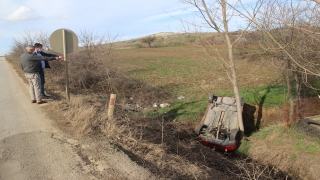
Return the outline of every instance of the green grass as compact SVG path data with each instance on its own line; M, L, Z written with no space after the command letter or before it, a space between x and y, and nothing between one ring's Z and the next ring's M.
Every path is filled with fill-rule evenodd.
M287 129L284 131L286 135L294 139L294 141L286 143L293 143L296 150L302 152L314 153L320 155L320 139L316 138L309 137L304 134L301 132L293 125L290 129Z
M236 152L241 155L248 156L251 148L258 146L265 143L269 144L273 144L273 147L278 147L287 148L282 150L288 153L288 159L294 162L299 158L299 154L303 153L312 154L319 156L320 154L320 139L316 138L311 138L305 135L298 130L294 126L289 128L279 125L273 125L275 126L265 127L259 131L252 134L250 138L256 139L254 141L250 141L242 140Z
M248 155L249 150L251 147L252 143L249 141L247 141L243 140L238 148L237 148L236 152L242 155Z
M201 116L202 112L204 112L207 106L207 103L203 103L203 101L198 99L194 99L189 101L187 101L184 99L176 99L170 107L166 108L161 108L157 111L151 111L147 113L147 116L155 117L156 116L164 116L168 117L173 120L182 120L195 121L202 117Z
M205 56L202 48L187 46L178 46L174 47L152 48L130 49L122 49L114 51L116 55L116 62L119 67L124 67L123 71L130 76L143 81L154 86L169 90L175 97L167 101L172 105L170 108L162 109L156 112L148 112L147 116L162 116L166 111L166 115L178 120L197 121L204 112L207 105L208 94L214 94L220 96L234 96L233 89L231 83L226 77L226 73L219 62ZM262 105L265 109L284 105L287 99L287 95L286 88L280 84L271 84L275 81L269 79L276 79L279 74L272 67L262 67L258 64L265 61L261 58L260 62L253 62L241 61L241 66L237 69L239 82L243 82L246 86L239 87L240 91L240 96L244 98L246 104L253 105ZM182 95L187 98L179 101L174 98ZM248 73L254 77L259 77L259 80L251 79L251 76L246 76ZM235 51L240 53L241 49L235 49ZM223 47L218 50L224 51ZM252 69L248 72L248 67ZM256 49L248 49L253 51Z
M258 87L252 88L248 87L244 87L240 88L240 96L244 98L245 99L245 103L252 104L262 104L264 107L269 108L267 107L282 106L286 100L286 96L285 89L281 84L272 85L268 84L269 85L265 85ZM217 91L217 95L222 96L234 96L234 94L233 90L219 90L221 91Z
M243 87L240 91L241 96L244 98L246 103L251 104L260 104L264 106L262 107L268 108L276 106L282 106L286 100L286 93L285 89L282 85L278 84L276 85L266 85L254 88Z
M305 141L305 139L300 139L296 141L294 145L295 149L302 152L315 153L320 154L320 145L315 143L310 144L306 144Z
M159 109L159 111L155 112L148 112L146 116L161 116L165 114L167 116L174 119L179 120L195 121L200 120L201 116L205 111L207 104L208 94L201 94L201 90L184 88L180 88L184 85L182 84L178 87L172 87L171 90L179 96L181 94L186 95L186 98L181 100L174 100L169 103L173 104L168 108ZM258 104L262 103L263 107L268 108L276 106L280 106L284 104L284 99L285 97L283 92L284 88L280 85L266 85L261 87L253 88L249 88L245 87L240 89L241 96L245 98L245 103L252 104ZM216 95L223 96L233 96L233 91L229 90L220 90L216 91Z
M259 139L266 140L269 135L275 131L278 131L280 127L281 126L272 126L270 127L261 129L259 132L253 134L253 136L255 136L259 138Z
M319 79L314 78L314 79L309 80L309 82L308 82L313 88L304 87L303 85L303 87L306 94L313 96L315 96L320 95L320 83Z
M292 161L296 161L297 159L297 155L293 153L294 154L289 154L289 159Z
M276 126L272 126L263 128L259 131L252 134L252 137L255 138L259 139L262 141L266 141L268 137L272 137L272 140L268 140L278 145L285 146L290 146L292 147L294 151L315 154L320 155L320 139L316 138L312 138L305 135L298 130L293 126L294 127L288 128L283 126L275 125ZM246 152L248 147L247 148L245 143L242 149L246 149L244 150L240 150ZM291 160L292 159L296 159L292 157L294 156L289 155ZM240 146L239 150L242 147Z

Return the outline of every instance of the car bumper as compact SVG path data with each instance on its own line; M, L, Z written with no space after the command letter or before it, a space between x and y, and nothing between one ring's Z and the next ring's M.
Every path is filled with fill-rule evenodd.
M216 149L217 150L225 151L229 151L230 152L235 150L237 146L237 141L233 140L233 141L226 140L222 140L211 137L205 136L202 134L200 134L199 137L201 143L205 146Z

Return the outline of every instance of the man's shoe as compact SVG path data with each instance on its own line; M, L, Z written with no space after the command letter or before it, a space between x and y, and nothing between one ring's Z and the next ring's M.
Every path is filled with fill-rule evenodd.
M31 100L31 103L36 103L36 100Z
M39 104L43 104L48 102L46 101L42 101L42 100L36 103Z
M52 96L45 95L41 97L44 99L50 99L51 97Z

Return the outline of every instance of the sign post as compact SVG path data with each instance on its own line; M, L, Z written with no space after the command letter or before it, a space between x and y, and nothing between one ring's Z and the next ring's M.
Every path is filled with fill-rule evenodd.
M66 29L58 29L51 34L50 39L50 44L53 50L61 54L63 54L64 58L65 66L65 70L66 90L66 97L69 101L70 99L69 90L69 86L68 69L67 54L68 54L74 51L78 46L78 39L75 33L70 30Z
M68 66L66 52L66 42L65 31L66 30L62 29L62 34L63 44L62 42L63 46L63 53L65 64L65 72L66 88L66 96L68 100L70 100L69 89L69 85L68 70Z

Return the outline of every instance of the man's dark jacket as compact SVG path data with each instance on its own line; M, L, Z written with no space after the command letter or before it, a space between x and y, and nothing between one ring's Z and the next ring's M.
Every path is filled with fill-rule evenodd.
M46 53L42 51L39 53L43 56L50 57L59 57L57 55ZM49 61L44 61L45 63L45 68L51 68L48 62Z
M53 60L56 60L56 57L38 56L35 54L30 52L26 52L20 56L20 65L22 69L25 73L35 73L40 71L40 65L42 65L38 62L42 61L46 61L45 62Z

